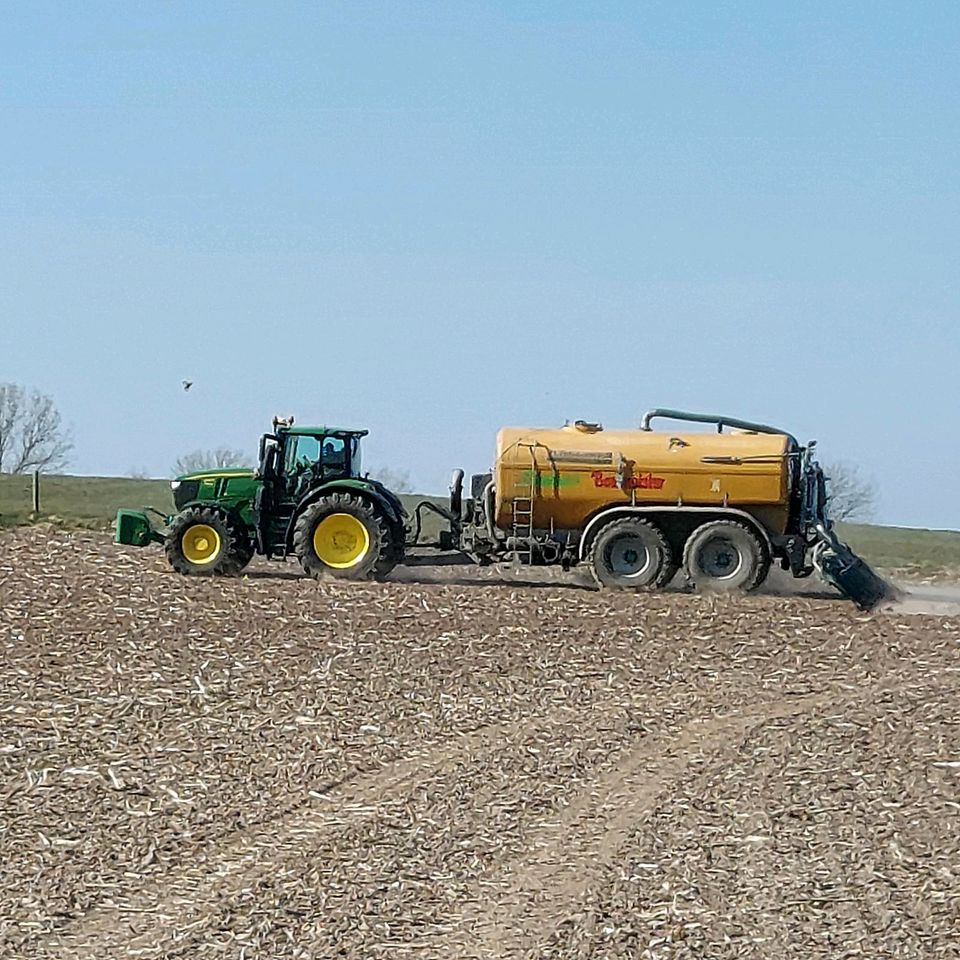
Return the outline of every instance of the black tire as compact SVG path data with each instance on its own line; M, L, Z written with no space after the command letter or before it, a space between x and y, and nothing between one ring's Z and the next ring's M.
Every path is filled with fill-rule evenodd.
M401 524L393 525L389 534L383 557L375 573L375 579L383 579L398 565L402 563L405 557L406 541L406 531Z
M589 561L594 578L601 587L620 589L635 589L658 588L664 586L676 571L668 541L659 528L648 520L627 518L610 522L600 530L592 544Z
M765 580L770 568L769 552L757 534L746 525L738 521L720 520L703 524L691 533L684 547L683 566L689 581L698 589L716 592L748 592L754 590Z
M189 507L176 516L170 526L165 546L165 553L172 567L180 574L198 576L223 576L236 575L252 559L253 549L249 534L240 520L213 507Z
M294 550L305 572L315 578L327 576L351 580L381 579L393 568L402 556L402 543L398 548L386 519L372 504L358 496L346 493L333 493L320 499L307 507L296 521L293 539ZM335 563L329 555L325 561L317 552L316 535L319 525L337 515L345 515L359 522L365 530L367 541L360 554L354 558L349 554L352 549L362 549L355 545L346 547L343 560Z
M233 573L238 574L242 572L252 559L255 552L255 548L252 540L249 534L244 531L243 535L239 540L234 554Z
M673 554L673 548L671 548L671 559L669 564L665 570L663 576L662 586L667 587L673 582L681 567L681 563L677 560Z

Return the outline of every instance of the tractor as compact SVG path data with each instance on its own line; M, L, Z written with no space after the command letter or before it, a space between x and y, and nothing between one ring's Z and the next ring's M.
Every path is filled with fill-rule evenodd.
M281 560L294 554L306 573L316 578L325 575L352 580L381 579L403 560L406 512L399 498L379 481L361 474L361 440L369 431L294 425L294 418L277 418L259 443L258 468L202 470L179 476L171 484L176 513L162 518L162 523L156 526L145 511L118 510L116 525L116 542L139 546L161 542L172 567L183 575L236 575L245 568L255 554Z

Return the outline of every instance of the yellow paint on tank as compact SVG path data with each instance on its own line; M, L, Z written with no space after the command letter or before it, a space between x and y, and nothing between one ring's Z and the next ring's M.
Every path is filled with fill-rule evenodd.
M578 530L600 509L617 504L711 506L732 506L754 514L772 532L784 532L789 510L789 439L786 435L744 432L714 433L681 433L632 430L606 430L588 425L570 425L559 429L507 427L498 432L495 469L497 525L506 530L512 526L512 500L531 497L536 529Z

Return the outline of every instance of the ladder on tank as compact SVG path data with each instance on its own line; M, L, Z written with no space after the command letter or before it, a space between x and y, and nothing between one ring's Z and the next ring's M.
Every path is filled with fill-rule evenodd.
M520 564L532 565L534 550L534 505L539 479L534 444L520 444L528 448L530 455L530 468L523 479L514 485L514 495L511 501L511 517L514 546L513 551L516 561Z

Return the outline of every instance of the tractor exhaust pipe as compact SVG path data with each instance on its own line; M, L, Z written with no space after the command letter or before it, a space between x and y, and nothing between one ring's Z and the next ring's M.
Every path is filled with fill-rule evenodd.
M462 515L462 500L464 471L458 467L453 473L449 489L450 499L450 505L449 507L451 515L459 520Z

